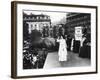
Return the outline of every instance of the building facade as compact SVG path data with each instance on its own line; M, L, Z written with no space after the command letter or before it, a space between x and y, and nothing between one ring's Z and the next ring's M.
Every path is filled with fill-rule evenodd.
M77 27L81 26L82 28L83 33L85 33L85 29L88 33L91 33L91 27L90 29L91 25L91 14L87 13L69 13L65 16L67 16L66 21L66 31L68 31L68 33L72 35L73 36L74 36L75 28L76 27Z
M51 19L50 19L50 16L47 15L44 15L44 14L38 14L37 16L36 14L30 14L30 15L27 15L27 14L23 13L23 26L24 28L27 28L28 31L28 34L31 34L32 33L32 30L37 30L40 31L43 34L43 30L45 30L45 32L48 32L51 26ZM49 32L47 36L49 36ZM47 34L47 33L44 33ZM47 30L47 31L46 31Z

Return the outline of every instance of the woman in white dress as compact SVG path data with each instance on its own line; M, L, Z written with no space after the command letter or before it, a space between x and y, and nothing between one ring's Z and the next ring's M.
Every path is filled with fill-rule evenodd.
M65 39L61 36L61 38L56 40L58 41L56 42L59 42L59 50L58 51L59 61L67 61L67 47Z

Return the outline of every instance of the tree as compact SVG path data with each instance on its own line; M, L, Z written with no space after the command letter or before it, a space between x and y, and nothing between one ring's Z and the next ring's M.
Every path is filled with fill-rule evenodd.
M59 30L59 36L64 36L65 34L65 29L62 27L60 27Z
M37 30L33 30L30 36L31 47L36 48L40 48L41 46L42 38L41 40L42 35L41 32L40 32Z
M56 38L58 37L58 31L57 26L54 26L53 29L53 37Z

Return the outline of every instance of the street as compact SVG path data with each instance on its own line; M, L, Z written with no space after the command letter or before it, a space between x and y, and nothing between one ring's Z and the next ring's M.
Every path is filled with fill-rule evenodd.
M91 65L91 61L89 59L85 58L80 58L77 53L69 52L68 53L68 60L64 62L59 62L58 57L58 56L57 52L52 52L48 53L48 54L43 68L46 69L53 68L66 67L77 67L86 66L90 66Z

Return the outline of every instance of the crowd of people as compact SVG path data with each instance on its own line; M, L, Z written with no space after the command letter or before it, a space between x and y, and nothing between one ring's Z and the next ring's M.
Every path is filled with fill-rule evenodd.
M47 54L48 53L44 51L57 51L58 53L59 59L57 60L62 61L67 61L68 57L68 51L70 51L79 55L79 57L85 58L89 58L90 60L91 56L91 37L90 33L87 33L83 34L82 39L80 40L76 40L75 37L73 37L70 35L69 34L65 35L64 33L64 29L62 28L60 28L59 35L55 38L48 38L50 37L41 38L41 35L38 31L34 31L31 37L30 42L28 49L23 51L23 68L26 69L30 69L43 68L43 66L45 62ZM41 51L42 51L42 53L38 52ZM35 35L36 33L36 37ZM38 38L37 36L38 34Z
M80 40L75 40L75 38L73 38L69 35L65 37L64 36L60 36L57 40L58 43L59 41L59 47L58 51L59 61L67 61L68 56L66 55L68 55L68 51L73 51L71 52L75 53L79 55L79 57L84 58L89 58L90 60L91 56L91 35L89 34L83 34L82 39Z

